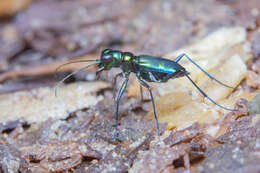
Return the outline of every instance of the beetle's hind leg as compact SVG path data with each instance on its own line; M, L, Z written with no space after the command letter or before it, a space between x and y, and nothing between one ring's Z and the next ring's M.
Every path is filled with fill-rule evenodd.
M190 75L186 75L186 76L189 80L199 91L202 95L208 99L214 104L222 108L223 109L230 111L235 111L237 110L227 108L217 103L210 97L196 84L189 76Z
M221 85L226 86L224 87L230 88L235 90L238 89L233 87L226 85L228 84L225 84L217 79L211 75L200 66L195 62L187 55L183 53L183 54L180 55L173 61L177 63L184 57L185 57L193 64L198 68L210 78L215 81Z

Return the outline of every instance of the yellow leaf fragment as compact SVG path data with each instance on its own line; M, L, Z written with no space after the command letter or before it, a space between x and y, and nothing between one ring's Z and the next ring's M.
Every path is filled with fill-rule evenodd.
M207 123L211 123L218 119L219 117L218 113L214 110L210 109L211 108L198 102L193 101L186 105L176 110L169 111L165 116L160 117L162 115L159 115L159 120L161 122L167 122L168 124L167 130L168 129L175 129L180 130L185 128L191 125L196 122L202 123L207 122Z

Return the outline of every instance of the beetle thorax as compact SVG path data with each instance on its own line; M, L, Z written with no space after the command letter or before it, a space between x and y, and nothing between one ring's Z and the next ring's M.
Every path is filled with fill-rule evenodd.
M133 63L135 60L135 58L133 54L129 52L123 52L122 55L121 59L121 63L120 68L124 71L131 72L133 69Z

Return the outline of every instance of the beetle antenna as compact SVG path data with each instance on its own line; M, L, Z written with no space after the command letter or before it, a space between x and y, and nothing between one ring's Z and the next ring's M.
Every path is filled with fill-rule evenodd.
M61 84L66 80L72 76L86 69L91 66L96 65L100 63L98 60L93 60L98 62L91 64L90 64L75 71L71 73L58 82L58 83L55 88L55 95L57 98L57 90L60 84ZM80 61L73 61L75 62L70 62L72 63L76 63ZM89 61L85 61L83 62L87 62ZM67 64L69 64L68 62ZM65 63L64 65L66 65Z
M55 69L55 73L59 72L58 71L58 70L67 65L76 63L89 62L95 62L93 61L99 62L99 59L95 59L97 60L79 60L66 63L59 66Z

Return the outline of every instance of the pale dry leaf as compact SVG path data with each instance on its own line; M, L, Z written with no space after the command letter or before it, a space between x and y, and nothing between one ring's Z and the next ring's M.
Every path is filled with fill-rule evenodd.
M223 49L229 48L233 46L241 43L245 41L246 39L246 32L245 28L241 27L223 27L216 31L208 35L208 36L194 44L180 49L172 53L167 54L165 57L171 58L180 55L181 53L185 53L193 57L194 60L197 60L205 58L211 57L216 54L223 51Z
M67 85L64 85L59 88L56 98L54 88L46 87L41 88L28 91L24 91L1 95L0 96L0 122L4 122L16 120L22 118L30 122L41 122L47 120L48 118L52 118L56 119L65 118L72 112L81 109L90 107L95 105L104 98L101 96L97 96L96 93L100 90L109 87L109 84L104 82L80 82Z

